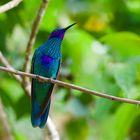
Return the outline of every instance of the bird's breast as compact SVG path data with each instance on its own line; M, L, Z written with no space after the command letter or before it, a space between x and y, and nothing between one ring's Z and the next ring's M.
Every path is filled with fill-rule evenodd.
M55 60L51 57L47 55L43 54L41 57L41 62L42 66L48 67L52 65L54 61Z
M41 54L40 61L40 65L38 69L39 69L39 70L43 75L41 76L45 76L50 77L56 76L57 70L58 72L59 62L59 58L57 59L58 58L53 58L48 55L44 54L42 56Z

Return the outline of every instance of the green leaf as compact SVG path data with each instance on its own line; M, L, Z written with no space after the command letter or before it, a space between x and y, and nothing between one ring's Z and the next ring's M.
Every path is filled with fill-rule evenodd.
M96 127L94 131L94 135L97 139L102 140L124 140L129 137L128 136L131 129L131 126L132 124L139 115L140 114L139 107L138 109L135 105L123 104L118 108L116 112L115 112L111 115L106 118L102 121L101 122L97 121L95 127ZM100 136L99 134L100 132Z
M126 104L122 106L120 107L122 108L118 109L117 114L116 113L114 120L115 118L114 122L115 120L114 124L115 123L114 127L115 135L114 134L115 140L124 140L127 136L131 127L132 124L135 119L139 114L140 113L139 108L136 108L138 107L134 105L130 105Z
M120 57L132 56L136 55L140 55L140 45L139 47L140 41L140 36L139 36L136 34L129 32L121 32L117 33L111 34L105 36L101 38L101 41L105 43L112 48L112 51L116 54L118 54L122 56Z
M66 38L64 40L62 48L63 58L66 56L66 58L70 59L71 65L70 71L75 77L75 83L77 83L80 85L84 85L89 87L89 84L92 85L92 82L89 82L92 81L93 80L91 76L91 73L93 73L92 69L87 68L89 67L93 67L94 64L92 58L93 60L92 45L93 41L94 43L94 38L89 34L84 31L77 29L72 30L72 29L66 34ZM89 80L88 84L86 81ZM89 58L90 56L90 60Z
M11 78L7 79L6 78L2 80L0 86L0 87L7 95L7 97L8 95L10 99L14 102L15 102L23 95L23 91L21 87L19 85L14 79L9 79Z

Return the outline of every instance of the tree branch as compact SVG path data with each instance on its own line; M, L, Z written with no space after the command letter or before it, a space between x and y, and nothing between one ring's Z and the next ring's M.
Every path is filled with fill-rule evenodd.
M55 140L60 140L60 138L58 132L57 132L55 127L54 126L53 121L49 118L51 117L48 117L46 127L45 125L44 134L44 140L49 140L50 137L50 139ZM53 135L52 136L52 134L53 134ZM48 137L49 135L49 138Z
M26 51L25 62L23 67L23 71L28 72L30 71L30 63L31 51L35 41L36 37L39 27L40 22L44 15L46 7L47 7L48 1L49 0L42 0L42 2L39 9L36 17L33 23L31 34L28 42Z
M18 75L30 77L31 78L36 79L43 82L43 81L45 82L49 82L51 83L60 85L64 87L74 89L88 94L93 95L104 98L111 100L119 101L122 102L131 104L135 104L140 105L140 101L131 99L118 97L106 94L91 90L78 86L77 86L73 84L71 84L57 80L51 79L53 78L48 78L33 74L19 71L15 70L13 70L0 66L0 70L4 71Z
M1 13L5 12L17 6L22 0L13 0L1 6L0 7L0 13Z

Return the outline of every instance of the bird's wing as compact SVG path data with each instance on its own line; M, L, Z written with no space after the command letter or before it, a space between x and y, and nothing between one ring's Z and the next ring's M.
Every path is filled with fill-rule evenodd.
M48 93L47 91L47 97L46 95L45 100L41 106L39 113L37 114L37 118L41 116L43 114L47 107L51 96L54 85L55 84L51 84L51 88L50 86ZM57 77L59 71L61 60L59 60L58 69L57 70L56 77ZM56 79L57 78L55 78L55 79Z
M34 101L38 101L36 102L40 103L40 99L39 99L42 93L40 92L44 92L43 95L44 93L45 97L43 97L43 101L41 101L40 108L36 115L36 118L40 117L44 112L45 111L50 100L51 95L54 85L55 84L49 83L42 83L36 80L37 79L32 79L32 85L31 92L32 98L32 102ZM32 60L32 64L31 73L35 73L36 75L35 71L33 70L36 69L34 66L36 59L36 51L35 53ZM57 77L57 75L59 70L60 64L61 59L60 61L59 59L59 63L58 68L56 74ZM40 75L42 74L39 72L36 74ZM38 89L36 89L36 86L38 86ZM55 78L56 78L56 77L52 77ZM44 87L44 91L43 89Z

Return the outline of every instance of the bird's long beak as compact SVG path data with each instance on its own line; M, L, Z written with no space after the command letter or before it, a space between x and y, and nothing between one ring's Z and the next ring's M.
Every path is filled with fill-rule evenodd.
M65 31L70 28L76 24L78 23L74 23L68 26L69 27L64 28Z

